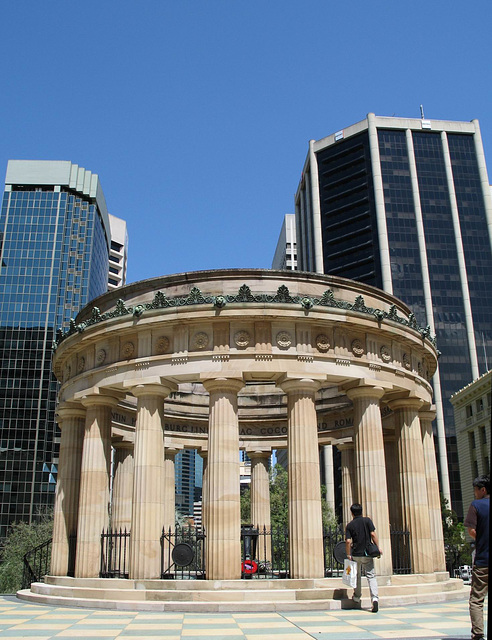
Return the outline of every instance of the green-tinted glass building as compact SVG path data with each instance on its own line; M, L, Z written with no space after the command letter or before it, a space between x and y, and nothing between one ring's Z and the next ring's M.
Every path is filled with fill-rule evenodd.
M478 121L466 122L386 117L369 114L366 119L320 140L311 143L296 195L296 224L298 269L346 277L373 285L395 295L409 305L421 326L429 325L442 355L433 381L437 414L436 425L442 486L445 496L451 496L453 507L461 513L461 491L451 395L485 372L492 359L492 201Z
M0 221L0 537L4 537L10 523L19 520L30 521L53 503L57 469L58 436L54 418L57 384L51 373L51 353L54 336L58 328L66 329L70 320L89 301L108 290L108 260L111 244L111 236L107 208L98 176L70 162L60 161L10 161L8 165Z

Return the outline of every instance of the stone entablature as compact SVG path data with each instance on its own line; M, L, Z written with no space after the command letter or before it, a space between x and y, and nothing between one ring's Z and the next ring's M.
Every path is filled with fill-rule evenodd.
M58 529L54 566L61 567L60 555L67 554L68 523L62 524L64 482L73 494L77 472L90 495L81 495L77 513L73 505L70 522L77 528L77 577L97 575L100 531L107 521L108 452L115 444L133 447L133 503L130 517L132 535L130 578L157 578L159 532L169 517L169 466L180 447L197 448L206 459L204 474L204 512L207 531L206 564L209 579L239 578L239 448L245 449L259 460L273 449L288 448L291 577L318 577L323 565L319 481L319 446L329 444L340 445L347 484L344 500L361 500L366 512L377 518L381 541L389 551L389 510L399 514L402 526L411 522L418 534L413 543L414 562L421 572L439 570L440 561L434 561L426 497L406 495L402 506L388 507L388 468L399 464L400 472L391 472L411 487L414 477L426 484L425 472L437 480L435 466L424 471L419 410L433 404L430 380L436 368L437 352L428 330L419 328L408 308L397 299L375 288L344 279L314 274L260 270L225 270L180 274L136 283L103 295L80 313L66 336L59 335L52 365L60 383L61 468L55 513ZM61 455L78 450L78 469L72 469L68 485ZM400 452L385 465L385 448L391 440ZM380 562L380 573L391 574L391 551ZM263 483L262 468L257 467L258 487ZM80 429L85 414L85 432ZM403 455L411 445L412 455ZM128 463L127 451L120 457Z

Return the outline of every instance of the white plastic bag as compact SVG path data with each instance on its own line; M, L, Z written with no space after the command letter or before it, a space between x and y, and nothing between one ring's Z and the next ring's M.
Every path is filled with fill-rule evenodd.
M355 588L357 583L357 564L354 560L344 559L344 570L342 580L344 584L351 588Z

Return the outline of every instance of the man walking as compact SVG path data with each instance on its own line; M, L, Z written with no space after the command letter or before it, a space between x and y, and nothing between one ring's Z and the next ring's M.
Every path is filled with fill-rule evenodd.
M472 572L472 581L469 602L469 607L472 630L472 640L484 640L484 629L483 612L484 600L488 592L489 533L490 478L487 474L476 478L473 483L475 499L470 506L464 524L468 529L468 533L475 541L475 553Z
M374 524L370 518L362 516L362 506L355 502L350 508L353 518L346 528L345 536L346 554L349 560L353 560L357 562L357 585L354 591L353 598L354 603L360 607L362 587L361 584L362 573L363 569L368 581L372 605L372 612L376 613L379 607L378 588L377 581L375 576L374 561L373 557L367 556L365 552L369 543L373 542L378 547L380 556L382 554L376 533Z

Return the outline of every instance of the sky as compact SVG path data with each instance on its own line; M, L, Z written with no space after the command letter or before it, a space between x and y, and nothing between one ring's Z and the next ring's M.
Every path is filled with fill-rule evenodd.
M0 69L0 117L2 122L0 170L3 179L8 159L69 160L99 175L109 212L127 221L129 237L128 283L161 275L205 269L234 268L270 268L284 215L294 212L294 197L311 139L319 139L365 118L367 113L419 118L422 103L426 119L479 120L487 161L492 164L492 3L488 0L465 2L451 0L413 1L247 0L5 0L1 1Z

